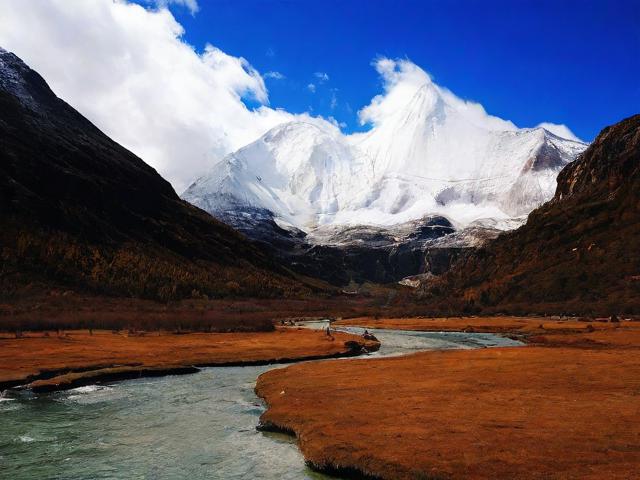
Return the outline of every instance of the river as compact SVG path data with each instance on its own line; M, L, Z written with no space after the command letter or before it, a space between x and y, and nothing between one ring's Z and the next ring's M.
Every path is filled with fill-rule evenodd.
M197 374L133 380L104 385L96 385L48 394L36 395L26 392L10 392L0 399L0 477L13 480L40 479L223 479L324 479L331 478L308 470L293 438L284 435L259 432L255 428L265 407L253 391L257 377L265 371L283 366L206 367ZM516 341L490 334L425 332L389 330L374 330L375 334L382 343L381 349L366 358L406 354L423 350L523 345ZM315 323L307 326L321 329L325 324ZM361 333L363 329L349 328L352 332Z

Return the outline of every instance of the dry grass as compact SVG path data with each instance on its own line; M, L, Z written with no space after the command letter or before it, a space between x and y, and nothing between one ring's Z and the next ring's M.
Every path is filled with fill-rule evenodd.
M606 324L592 332L578 327L580 322L568 322L569 329L554 328L542 337L548 346L429 352L396 358L301 364L264 373L258 380L257 391L270 404L261 421L296 433L306 459L321 469L349 469L387 479L445 478L450 479L621 479L635 478L640 468L640 424L636 421L640 411L640 323L623 321L617 328ZM477 319L463 319L451 322L453 330ZM413 328L427 320L405 320ZM523 326L518 319L503 321L502 326L514 321L518 330ZM438 329L445 329L446 320L440 319ZM397 326L399 319L385 326Z
M42 379L36 386L53 385L63 385L84 376L105 373L125 373L130 370L170 369L185 366L256 362L273 362L296 358L328 356L350 352L350 347L346 342L355 341L364 344L364 339L353 335L336 334L335 340L330 340L323 332L304 329L283 328L271 332L194 334L182 335L159 333L137 332L133 334L100 330L90 333L86 331L70 331L60 335L30 334L21 338L6 336L0 338L0 385L7 385Z
M380 301L380 297L364 295L355 296L339 295L312 295L281 299L265 298L191 299L164 303L151 300L78 294L70 290L33 285L23 291L21 296L4 299L0 296L0 331L11 332L68 329L126 329L145 330L238 331L269 330L272 323L284 318L319 317L343 318L366 315L397 315L405 311L404 307Z

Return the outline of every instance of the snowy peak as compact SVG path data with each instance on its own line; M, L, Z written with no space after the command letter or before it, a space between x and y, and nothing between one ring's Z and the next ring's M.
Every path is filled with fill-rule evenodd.
M561 168L576 158L587 146L583 143L561 138L543 128L517 129L512 123L487 115L481 106L464 101L429 80L415 89L406 102L395 105L380 118L375 117L370 132L346 135L327 123L292 122L275 127L258 140L231 154L216 165L185 192L184 198L216 215L239 209L265 209L280 221L306 231L322 225L393 225L418 219L428 215L445 215L459 228L484 217L502 221L524 215L553 195L556 176Z
M218 212L240 208L261 208L269 210L285 221L298 226L314 224L316 215L331 214L339 209L345 187L340 179L348 183L353 176L355 163L349 146L340 133L305 122L292 122L275 127L258 140L230 155L214 166L210 173L196 181L184 194L184 198L209 211Z
M396 115L395 120L400 123L399 127L414 128L425 127L431 124L442 123L447 115L447 105L439 90L431 83L426 83L417 90L411 101L401 110Z

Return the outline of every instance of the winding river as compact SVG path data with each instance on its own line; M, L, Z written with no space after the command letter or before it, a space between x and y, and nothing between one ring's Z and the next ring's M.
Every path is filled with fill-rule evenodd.
M106 385L83 387L68 391L36 396L27 392L10 393L0 398L0 477L15 480L30 479L230 479L323 479L330 478L307 469L293 438L283 435L259 432L255 428L264 406L253 390L256 379L264 371L282 366L208 367L197 374L132 380ZM516 341L490 334L374 330L382 345L381 349L367 357L402 355L422 350L522 345ZM314 323L309 328L322 328L326 324ZM350 328L345 330L360 334L362 329Z

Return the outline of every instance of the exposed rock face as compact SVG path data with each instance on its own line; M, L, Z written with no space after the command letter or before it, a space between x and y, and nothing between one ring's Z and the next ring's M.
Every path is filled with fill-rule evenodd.
M585 152L559 174L556 192L553 199L531 213L526 224L515 231L503 234L473 255L456 263L452 270L439 281L430 283L424 290L425 296L435 302L445 303L444 297L457 297L482 308L509 310L607 314L618 311L640 313L640 236L640 115L636 115L604 129Z
M270 211L246 208L228 212L220 219L234 226L294 271L306 275L322 279L336 285L343 286L353 282L360 284L368 281L379 283L397 282L405 277L425 272L442 273L447 269L451 260L465 249L459 245L450 245L445 242L431 246L433 242L454 232L454 228L446 218L435 216L387 228L362 225L345 227L329 226L316 228L307 233L290 226L279 226Z
M440 216L428 216L418 220L388 227L364 225L348 226L324 226L313 229L308 233L291 226L279 224L269 210L237 207L218 214L221 220L233 226L294 271L304 275L322 279L334 285L343 286L353 283L360 284L366 282L386 283L397 282L405 278L423 274L440 275L446 272L454 261L472 253L487 241L495 238L506 228L513 228L512 224L500 224L491 220L477 221L464 228L456 230L449 220ZM521 220L513 220L513 224L518 225Z
M636 181L640 167L640 114L625 120L615 125L604 129L580 160L569 165L559 174L557 191L552 201L557 202L572 196L582 195L594 197L625 195L624 187ZM637 197L638 192L629 192ZM626 205L632 209L634 205Z
M44 80L13 54L0 49L0 234L2 261L0 281L4 293L31 281L54 282L111 294L167 299L189 297L193 291L208 295L239 294L245 293L275 295L298 286L289 273L235 231L177 196L170 184L146 163L113 141L52 92Z

